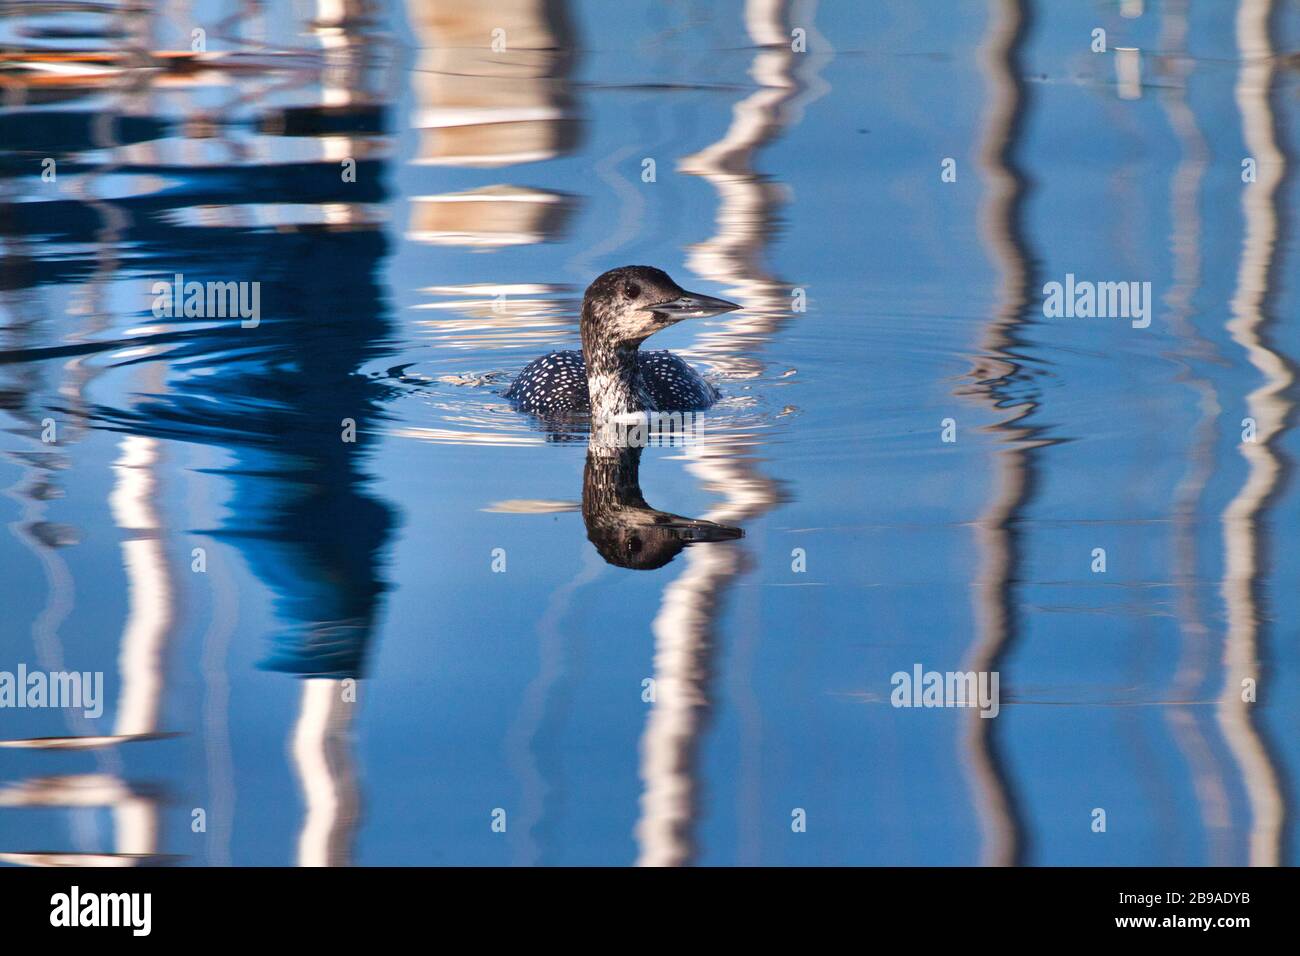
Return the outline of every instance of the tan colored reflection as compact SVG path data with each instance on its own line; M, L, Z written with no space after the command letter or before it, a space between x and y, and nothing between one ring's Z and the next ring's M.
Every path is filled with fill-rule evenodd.
M829 58L829 45L814 30L811 7L799 22L808 30L810 53L797 55L790 49L790 3L785 0L749 0L745 7L746 28L759 48L750 72L762 87L735 107L731 126L718 142L679 163L682 171L702 176L719 191L717 234L691 250L687 265L700 276L725 285L725 293L745 308L698 337L687 353L706 357L715 367L734 377L757 376L763 364L752 356L789 317L790 285L771 276L762 263L785 194L779 184L753 170L755 155L799 117L794 106L809 89L819 90L816 72ZM747 553L740 544L708 544L685 549L683 571L665 590L653 626L655 696L641 740L641 775L644 785L636 830L639 866L675 866L691 863L696 851L692 832L699 800L694 763L708 709L717 618L725 595L747 567ZM776 482L760 473L754 455L761 440L756 434L710 435L686 448L687 469L725 499L701 518L722 525L740 526L774 508L783 498ZM738 787L742 799L756 799L757 781L751 777L759 748L756 714L742 706L742 774ZM742 862L755 862L759 852L752 809L741 808Z
M162 653L173 617L172 589L161 539L161 522L153 504L158 491L155 471L159 463L160 448L157 439L128 435L121 440L122 453L114 467L119 481L110 501L116 524L130 535L122 545L129 590L128 618L118 663L122 674L122 695L118 705L116 734L124 737L155 733L162 690Z
M1018 220L1025 185L1009 159L1026 103L1019 75L1018 57L1026 16L1020 0L990 0L987 34L979 55L988 101L978 159L986 185L980 216L980 237L1000 274L1000 299L980 343L980 352L963 393L975 398L1002 418L993 428L1003 441L993 456L992 495L974 526L980 571L972 586L976 636L963 669L979 671L995 671L1015 628L1010 590L1019 551L1011 524L1030 493L1029 429L1020 423L1034 408L1028 403L1007 407L999 384L1018 369L1010 354L1029 298L1029 267ZM984 719L974 709L962 712L966 727L960 754L970 774L981 833L981 864L1010 866L1020 860L1022 837L1009 784L992 736L996 721Z
M566 299L559 296L567 288L551 284L503 283L477 283L473 284L428 287L419 291L439 298L413 307L419 311L436 317L417 319L416 326L436 340L438 349L472 352L483 350L517 350L527 354L537 351L573 329L575 321ZM444 379L450 384L478 384L476 380Z
M466 167L497 167L554 158L572 147L576 134L565 75L573 40L564 5L536 0L439 0L431 2L407 2L407 16L421 48L414 79L414 92L419 107L412 124L423 132L417 162Z
M158 708L162 693L161 658L171 620L172 591L161 541L161 524L155 508L157 441L137 436L127 436L120 442L121 454L114 466L115 482L109 505L115 522L123 532L123 565L128 585L128 610L119 657L122 697L116 709L116 724L111 734L92 734L88 721L78 712L69 718L73 735L2 742L1 746L47 750L96 750L125 742L159 737ZM97 197L94 183L122 168L112 124L121 105L101 111L92 132L96 144L108 154L108 161L70 186L79 199L95 210L102 220L95 249L96 269L90 280L72 297L70 312L86 317L74 340L92 339L107 327L111 313L107 300L109 280L119 268L118 244L130 221L121 208ZM84 431L87 411L86 391L100 371L78 357L64 363L64 379L57 390L71 412L59 424L63 431L61 442L75 441ZM73 583L62 561L48 547L38 556L47 571L52 603L66 607L61 617L71 610ZM65 669L56 624L43 615L36 628L37 649L43 664L53 670Z
M1266 381L1246 397L1247 410L1257 425L1257 441L1240 443L1239 448L1248 465L1247 480L1220 517L1224 536L1224 575L1220 591L1227 607L1227 631L1224 652L1225 680L1217 711L1219 723L1239 769L1252 811L1248 853L1250 866L1278 866L1285 809L1276 769L1250 713L1257 704L1243 702L1243 681L1260 681L1258 589L1260 585L1260 526L1266 518L1268 502L1283 479L1282 463L1272 446L1280 439L1292 406L1285 393L1295 380L1287 361L1268 346L1264 333L1269 320L1265 313L1279 231L1276 193L1285 175L1286 159L1277 143L1271 97L1275 69L1269 27L1273 6L1270 0L1241 0L1236 21L1238 50L1241 60L1235 94L1248 153L1257 163L1257 182L1242 186L1245 233L1228 331Z
M24 520L10 530L29 550L44 569L49 598L32 631L41 666L51 670L65 670L59 629L75 605L75 581L57 549L80 539L77 530L45 521L46 501L62 494L55 481L56 472L71 466L72 459L60 451L84 437L87 411L86 392L99 371L77 356L65 362L56 393L69 412L56 418L58 441L35 456L25 456L31 465L26 489L10 491L23 504ZM91 127L91 140L110 157L100 170L63 187L98 215L101 225L96 235L94 273L70 295L68 313L81 321L66 340L74 343L94 338L107 327L110 315L106 303L109 282L119 267L118 242L129 222L123 210L97 197L94 182L119 169L113 134L118 108L101 110ZM44 78L75 79L95 54L70 54L39 49L0 56L0 86L5 92L6 105L20 105L32 90L28 82ZM117 735L92 734L90 724L79 711L68 716L69 736L0 741L0 747L32 749L94 749L117 743ZM37 324L23 320L28 309L43 311L33 290L4 296L18 321L11 326L17 348ZM15 366L16 391L40 405L44 383L38 380L38 366ZM6 266L20 268L27 255L27 243L17 236L6 238ZM123 77L120 69L95 68L90 75L98 86L117 86ZM24 409L15 413L36 435L42 431L45 415L30 415Z
M422 132L416 163L476 168L494 168L547 160L570 151L576 143L578 124L569 91L568 74L574 41L565 4L536 0L503 0L488 5L475 0L441 0L421 3L408 0L407 15L421 48L412 86L418 106L411 123ZM554 241L565 231L572 205L570 196L502 183L463 192L413 198L408 238L433 244L490 248Z
M639 848L637 866L678 866L691 862L696 850L691 832L698 806L695 761L703 725L708 711L716 628L723 598L748 565L746 553L738 544L713 544L685 549L682 573L666 587L652 629L655 640L653 663L655 695L642 737L640 774L644 783L639 818L635 832ZM744 455L742 440L715 443L691 449L688 469L707 486L725 493L725 500L701 518L719 524L740 526L772 509L782 500L778 484L758 472L754 458ZM752 724L744 732L753 735Z
M323 51L228 50L207 55L156 50L155 10L123 11L115 21L129 36L127 52L72 54L37 50L0 55L0 86L11 104L54 84L65 94L111 90L115 97L96 127L107 161L65 187L102 216L95 275L72 310L87 317L79 337L94 338L112 317L105 296L110 278L118 271L117 246L128 223L120 206L96 197L93 181L132 163L193 168L231 163L325 162L380 156L391 146L391 137L370 133L331 133L327 124L353 112L361 119L385 100L369 15L375 5L347 0L322 0L311 28ZM0 806L113 807L117 853L6 853L0 859L34 865L126 865L164 859L157 855L157 799L137 792L104 767L117 764L112 745L169 736L158 729L166 643L175 622L175 583L170 577L163 523L158 512L163 441L129 434L120 440L109 509L123 535L122 554L129 608L119 655L121 693L112 734L90 734L78 712L70 736L3 742L3 746L53 750L91 749L101 767L100 774L29 779L0 793ZM320 687L338 682L305 681L292 754L308 806L299 845L300 863L330 865L347 862L359 801L347 746L348 713L331 707ZM318 85L319 99L308 106L258 112L259 136L249 145L228 133L231 124L196 107L182 137L122 146L110 140L116 117L126 113L151 114L148 103L154 87L230 89L233 96L216 110L218 115L269 99L268 77L287 87ZM358 202L313 205L241 204L179 211L186 225L210 227L277 227L380 228L379 210ZM57 630L73 604L73 580L53 548L72 533L43 521L42 497L32 496L17 533L46 568L51 600L37 623L35 637L43 668L61 670ZM214 618L204 638L205 726L213 739L226 733L225 648L236 623L231 583L220 569L212 569ZM234 796L228 740L208 739L215 862L227 862ZM60 421L60 442L77 435L86 406L84 395L97 365L74 358L65 364L59 399L74 412L66 430ZM17 495L48 487L62 456L42 454L33 459L42 467ZM237 17L214 28L210 38L229 26L234 46L240 29L257 26ZM145 382L145 393L161 394L165 383L158 377ZM115 352L118 361L146 354L147 348ZM15 374L31 375L42 366L17 366ZM23 394L36 392L35 382L24 383ZM141 181L142 187L158 189L159 181ZM175 17L181 14L181 4L167 5ZM13 264L6 248L5 268Z
M110 500L113 518L126 537L121 546L128 587L128 610L119 657L121 696L117 705L114 732L108 735L84 733L73 736L4 742L4 746L48 750L95 750L128 742L167 736L158 732L158 718L163 689L162 657L172 622L172 588L161 538L161 523L154 504L157 493L155 472L158 462L158 441L128 434L120 442L121 454L114 466L117 479ZM12 862L33 865L105 866L157 861L159 805L154 797L138 793L112 773L30 779L0 792L0 807L112 807L116 848L114 854L50 853L11 853L4 856Z
M539 243L558 239L568 220L572 203L560 194L522 187L498 185L463 192L412 198L411 217L407 239L437 245L498 247Z
M173 616L173 589L162 540L162 524L154 504L158 493L156 473L160 443L150 437L127 435L120 441L120 455L114 466L116 480L110 499L111 514L126 539L122 542L123 564L128 586L128 609L119 656L121 697L116 708L116 721L112 734L91 734L85 719L71 718L82 732L71 736L5 741L0 746L53 750L95 749L135 740L159 738L158 716L163 690L163 656ZM54 651L55 657L61 661L62 653ZM50 660L50 650L41 655Z
M1196 698L1210 666L1210 639L1198 593L1197 521L1205 488L1213 471L1213 449L1220 405L1212 380L1194 372L1191 362L1206 355L1211 347L1190 321L1194 297L1202 282L1199 192L1210 154L1187 98L1187 87L1196 62L1187 55L1187 0L1172 0L1162 7L1159 49L1166 52L1159 65L1164 80L1159 89L1160 102L1179 141L1182 158L1171 174L1170 244L1173 261L1174 286L1167 297L1170 328L1183 340L1188 363L1177 379L1196 393L1199 418L1189 443L1188 469L1174 491L1174 524L1176 607L1182 637L1177 670L1173 680L1173 705L1165 709L1165 717L1187 761L1209 846L1209 861L1216 866L1229 864L1227 841L1230 813L1224 778L1202 727Z
M71 866L124 867L164 862L167 858L158 854L158 801L153 796L134 789L116 776L109 774L84 774L37 778L0 789L0 808L65 808L71 810L112 807L115 839L115 853L0 852L0 860L14 864L36 866Z
M793 53L788 22L792 4L783 0L750 0L743 11L750 38L759 48L749 73L761 87L734 107L732 122L722 139L677 163L681 172L702 177L718 191L719 201L715 236L690 248L687 263L694 273L724 284L724 294L741 304L744 309L697 337L687 353L706 359L733 378L758 376L763 364L748 354L770 338L790 312L791 284L770 274L763 262L764 251L776 228L779 209L788 199L784 184L754 171L754 163L761 150L801 116L802 109L828 89L817 74L832 57L829 44L815 31L812 6L799 22L808 32L808 53Z
M298 841L297 866L345 866L351 862L351 846L359 816L359 793L352 759L350 730L358 703L345 697L355 691L356 682L318 678L303 679L299 716L292 738L291 751L306 805L306 813Z

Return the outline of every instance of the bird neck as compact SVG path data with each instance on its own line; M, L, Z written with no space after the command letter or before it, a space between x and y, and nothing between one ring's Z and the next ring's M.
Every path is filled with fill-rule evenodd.
M584 472L582 506L585 517L594 517L630 507L648 509L639 485L639 464L642 453L642 447L625 445L619 446L604 444L595 440L590 440Z
M639 341L613 341L600 334L598 327L584 309L582 328L583 352L593 421L597 422L624 414L654 410L649 390L641 374L638 359Z

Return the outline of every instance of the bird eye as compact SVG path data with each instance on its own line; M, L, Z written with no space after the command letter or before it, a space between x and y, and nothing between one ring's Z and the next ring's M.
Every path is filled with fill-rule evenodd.
M639 286L636 283L630 282L624 285L623 290L624 296L629 299L634 299L639 297L641 291Z

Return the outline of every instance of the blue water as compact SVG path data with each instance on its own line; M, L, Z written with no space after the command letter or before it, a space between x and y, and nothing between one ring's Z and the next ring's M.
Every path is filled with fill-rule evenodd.
M500 3L413 0L340 25L305 19L299 5L167 4L142 21L74 14L7 19L0 122L0 669L103 672L103 716L56 708L1 708L0 820L3 862L230 864L1295 864L1300 683L1295 415L1295 113L1300 12L1280 4L834 3ZM647 508L742 528L743 540L689 544L654 571L611 565L589 539L583 509L586 432L547 432L499 397L512 375L538 354L578 345L576 305L591 278L625 262L659 265L684 286L745 307L654 336L703 371L725 394L688 438L644 449L637 478ZM1151 283L1151 320L1046 317L1043 286L1066 278ZM1001 710L891 707L892 674L923 670L998 672ZM261 322L153 314L153 282L260 282ZM206 58L143 71L128 51L190 51L194 26L205 26ZM114 54L89 62L58 59L68 50Z

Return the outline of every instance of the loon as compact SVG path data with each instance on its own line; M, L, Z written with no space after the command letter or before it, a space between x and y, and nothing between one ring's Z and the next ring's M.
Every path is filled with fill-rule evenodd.
M686 318L712 316L741 308L736 303L683 290L662 270L646 266L625 266L605 272L590 284L584 295L581 314L581 350L555 351L528 364L504 394L518 409L546 416L590 412L593 419L599 421L634 412L700 410L713 404L721 395L684 361L668 351L640 352L637 347L649 336Z

